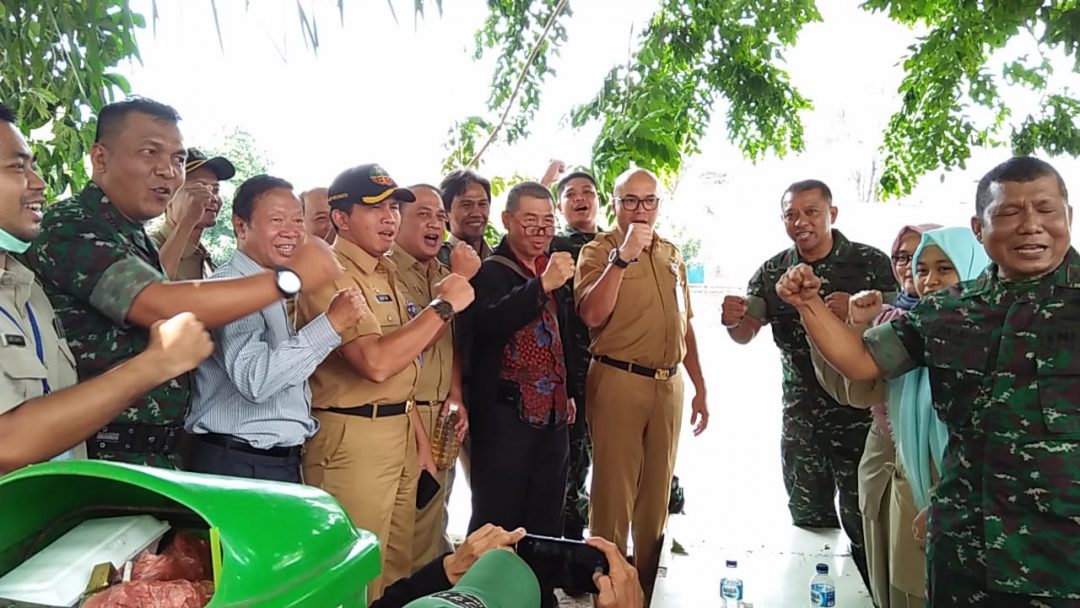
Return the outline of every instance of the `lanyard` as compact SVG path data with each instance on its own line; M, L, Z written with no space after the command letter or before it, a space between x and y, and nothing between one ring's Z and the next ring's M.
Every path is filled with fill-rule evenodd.
M27 302L25 308L29 318L33 335L37 357L42 364L47 369L45 362L40 331L34 313ZM0 313L2 313L18 328L25 338L25 333L20 323L16 320L14 316L2 306L0 306ZM43 393L47 396L51 391L47 378L42 378Z

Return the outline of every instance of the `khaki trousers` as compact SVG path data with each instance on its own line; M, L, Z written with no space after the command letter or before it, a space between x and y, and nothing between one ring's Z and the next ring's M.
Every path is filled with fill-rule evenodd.
M446 535L448 520L446 499L450 476L450 470L442 470L435 476L440 486L439 491L424 509L417 511L413 539L413 554L411 571L415 572L438 556L452 550L449 539ZM418 406L419 417L428 435L429 439L433 438L433 433L438 421L442 406L441 402L426 406Z
M416 518L415 498L418 475L416 445L407 414L372 419L335 413L329 410L316 410L312 413L320 422L320 430L307 444L303 459L304 480L308 484L322 489L337 499L356 526L374 533L380 541L382 574L368 586L368 603L380 598L384 588L411 573L414 529Z
M652 593L661 549L661 541L668 515L668 503L683 410L683 379L681 373L663 381L635 374L593 360L587 378L588 425L593 441L594 464L591 490L590 533L613 541L625 554L630 533L633 539L635 565L647 597Z

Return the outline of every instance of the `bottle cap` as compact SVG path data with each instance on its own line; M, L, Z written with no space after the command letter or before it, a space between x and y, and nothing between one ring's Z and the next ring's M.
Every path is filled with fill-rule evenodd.
M459 405L453 402L449 404L448 411L452 413L456 413L459 409Z
M731 568L733 568L737 567L737 561L735 560L727 560L726 563L726 567Z
M816 567L817 574L828 574L829 568L827 564L823 563L818 563Z

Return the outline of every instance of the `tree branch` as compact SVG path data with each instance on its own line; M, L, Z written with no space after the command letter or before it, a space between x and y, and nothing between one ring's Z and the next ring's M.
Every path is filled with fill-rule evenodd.
M516 98L539 51L560 13L566 5L567 0L559 0L542 33L534 45L503 111L499 120L490 133L487 139L466 166L471 167L476 167L479 160L488 147L495 141L499 132L504 125L515 102Z

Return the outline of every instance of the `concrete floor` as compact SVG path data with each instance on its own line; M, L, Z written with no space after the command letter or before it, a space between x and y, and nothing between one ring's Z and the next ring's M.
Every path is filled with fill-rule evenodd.
M781 408L779 355L767 328L748 346L735 345L719 325L719 302L694 294L695 327L709 391L710 426L703 436L692 437L688 421L692 388L687 386L686 424L683 428L676 470L686 493L686 514L671 517L668 536L686 549L687 556L669 555L664 575L659 579L652 607L656 608L720 606L719 583L727 559L738 559L745 584L745 599L756 608L795 608L809 605L809 582L817 562L828 563L837 587L838 608L869 608L873 606L849 555L846 537L838 531L807 531L790 525L780 468L779 445ZM450 530L459 534L466 529L470 510L467 486L456 483L450 506ZM591 606L591 601L562 601L563 607Z

